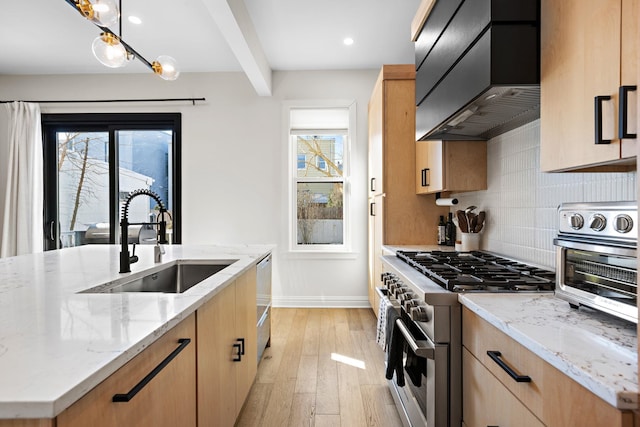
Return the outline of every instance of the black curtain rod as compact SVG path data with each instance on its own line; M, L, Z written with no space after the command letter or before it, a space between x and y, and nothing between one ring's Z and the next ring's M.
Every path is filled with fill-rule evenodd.
M164 99L119 99L97 100L49 100L29 101L25 100L20 102L43 103L117 103L121 102L125 103L130 102L168 102L187 101L192 102L194 106L196 101L206 101L206 98L166 98ZM1 103L6 103L17 102L14 100L12 101L4 100L0 102Z

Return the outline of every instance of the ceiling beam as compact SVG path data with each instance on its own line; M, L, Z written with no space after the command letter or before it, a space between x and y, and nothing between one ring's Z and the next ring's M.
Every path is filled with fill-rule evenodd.
M263 51L252 22L243 0L202 0L229 46L238 60L243 70L259 96L272 96L272 71Z

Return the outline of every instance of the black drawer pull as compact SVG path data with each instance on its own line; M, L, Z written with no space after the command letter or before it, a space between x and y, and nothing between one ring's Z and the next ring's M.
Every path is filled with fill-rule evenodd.
M375 181L376 178L374 177L370 179L370 191L373 192L376 190Z
M370 205L370 216L375 216L375 202L371 202Z
M495 362L506 372L510 375L509 376L517 382L531 382L531 378L526 375L519 375L499 357L501 357L501 352L497 351L487 351L487 355Z
M241 345L240 352L241 355L245 355L245 339L243 338L238 338L237 341L239 341Z
M238 349L237 353L232 360L234 362L241 362L242 358L242 347L240 343L236 343L232 345L234 346L233 347Z
M188 338L182 338L178 340L179 346L158 365L126 394L115 394L112 399L113 402L128 402L133 399L138 392L139 392L165 367L192 341Z

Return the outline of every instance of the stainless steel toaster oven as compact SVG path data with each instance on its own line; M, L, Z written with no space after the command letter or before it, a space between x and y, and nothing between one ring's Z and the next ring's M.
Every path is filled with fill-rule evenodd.
M585 306L593 308L632 322L638 323L637 292L637 201L623 201L625 202L573 203L561 204L558 210L559 221L557 238L553 240L557 248L556 279L556 296L566 300L574 307Z

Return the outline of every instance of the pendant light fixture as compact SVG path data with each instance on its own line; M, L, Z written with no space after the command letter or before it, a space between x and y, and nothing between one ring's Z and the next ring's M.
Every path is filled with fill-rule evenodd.
M77 8L83 16L95 24L100 26L109 27L118 23L119 17L119 13L118 8L114 0L79 0L75 2Z
M95 57L104 65L111 68L118 68L126 65L127 54L126 50L117 37L110 33L103 32L96 38L94 40L92 44L92 50Z
M119 6L112 0L64 0L70 5L75 8L78 12L101 30L100 35L92 42L92 51L99 62L108 67L117 68L124 66L136 57L161 78L165 80L176 80L180 74L175 59L166 55L162 55L152 62L147 60L122 39L122 25L120 13L122 6L122 0L119 0ZM109 27L114 25L119 23L119 35L115 34Z

